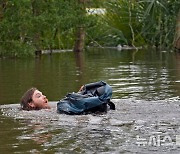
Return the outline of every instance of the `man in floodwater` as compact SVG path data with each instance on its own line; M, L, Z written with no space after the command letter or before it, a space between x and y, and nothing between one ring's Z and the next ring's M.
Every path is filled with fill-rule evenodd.
M26 110L35 110L46 109L50 109L50 106L48 104L48 100L45 95L43 95L41 91L40 91L36 88L32 88L28 90L27 90L22 97L20 103L21 105L21 109Z
M44 109L48 109L52 108L48 105L48 100L44 94L43 96L43 93L36 88L34 87L32 88L31 88L25 92L20 101L21 109L29 111L30 110L37 110ZM83 86L82 86L79 91L81 91L83 88Z
M37 110L44 109L48 109L52 108L48 105L48 100L44 94L43 96L43 93L36 88L34 87L32 88L31 88L25 92L20 101L21 109L26 110ZM83 86L82 86L79 91L81 91L83 88Z
M110 101L112 94L112 89L107 83L103 81L98 81L100 82L96 82L83 85L77 93L71 92L73 93L69 93L62 99L57 103L57 112L59 113L63 113L72 115L79 114L84 114L100 112L106 112L110 109L115 110L115 105L114 103ZM50 109L50 107L48 104L48 100L45 95L43 95L41 91L40 91L36 88L31 88L24 94L21 100L21 109L26 110L35 110L46 109Z

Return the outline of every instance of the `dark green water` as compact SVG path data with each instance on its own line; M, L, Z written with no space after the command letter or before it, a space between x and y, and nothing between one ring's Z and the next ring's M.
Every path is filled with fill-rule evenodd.
M145 51L123 51L95 49L90 49L84 53L75 54L72 52L64 52L51 55L43 55L39 58L23 59L0 59L0 102L1 106L0 125L0 153L155 153L172 152L179 153L179 147L170 146L166 147L162 146L143 146L137 147L137 135L148 139L153 132L161 132L162 138L168 134L175 142L175 135L180 135L180 120L178 115L179 111L180 79L180 54L169 52ZM98 81L103 79L113 87L113 98L117 107L116 111L111 111L106 114L93 116L95 115L70 116L57 114L55 108L50 111L19 111L19 100L23 93L32 86L36 87L44 93L52 104L62 98L69 92L77 91L82 84Z
M18 103L21 96L27 89L33 86L37 87L46 94L49 100L55 101L61 98L69 92L76 91L78 90L80 86L86 83L103 80L109 83L113 88L113 98L127 98L134 97L138 99L145 99L154 100L163 99L180 95L180 54L170 53L164 53L149 51L127 51L105 50L95 50L90 50L83 54L84 53L75 54L71 52L67 52L51 55L44 55L39 58L31 59L0 59L0 104L7 104Z

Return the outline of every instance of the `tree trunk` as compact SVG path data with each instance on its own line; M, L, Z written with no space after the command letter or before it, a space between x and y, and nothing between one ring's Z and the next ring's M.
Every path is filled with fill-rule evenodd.
M42 51L40 44L40 32L36 30L35 31L37 32L34 33L33 40L34 47L36 48L35 53L35 55L41 55ZM40 14L40 10L38 1L34 0L31 0L32 12L33 16L39 16Z
M85 35L85 28L83 27L78 27L77 30L76 39L74 47L74 51L77 52L82 52L84 49Z
M7 2L6 0L5 0L1 2L0 3L0 22L3 18L3 15L6 8Z
M175 39L174 43L175 49L179 50L180 52L180 10L177 18L176 28Z
M84 20L80 21L80 22L77 28L76 34L76 38L74 47L74 51L77 52L82 52L84 50L84 46L85 42L84 44L85 38L85 27L83 21ZM85 5L87 1L88 0L78 0L78 4L80 9L81 9L81 17L83 17L87 14L84 13L86 12L85 9L86 9Z

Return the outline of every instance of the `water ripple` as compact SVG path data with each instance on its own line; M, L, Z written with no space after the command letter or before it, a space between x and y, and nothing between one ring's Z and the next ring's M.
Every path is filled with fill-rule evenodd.
M154 101L136 100L135 98L129 99L113 99L113 101L116 105L116 111L110 111L106 114L90 115L82 115L72 116L56 113L56 102L50 102L52 109L48 110L32 111L21 111L18 104L2 105L0 107L3 116L10 117L17 120L21 123L21 127L14 128L14 131L22 131L16 138L19 142L14 146L16 147L23 146L24 143L28 144L32 141L44 148L40 149L32 149L41 153L52 150L55 153L67 153L71 152L76 153L137 153L150 153L153 151L157 151L161 153L165 150L178 152L179 148L176 144L176 135L180 135L180 122L179 117L180 107L179 109L180 101L179 96L160 101ZM163 146L163 139L166 137L172 138L170 146ZM157 146L157 137L161 136L161 145ZM144 146L139 141L146 141Z

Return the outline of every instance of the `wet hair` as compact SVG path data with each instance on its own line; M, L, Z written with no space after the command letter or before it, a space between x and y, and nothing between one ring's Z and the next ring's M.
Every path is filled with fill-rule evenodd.
M34 109L28 104L33 101L32 98L33 95L35 91L36 90L38 89L34 87L32 88L31 88L25 92L20 101L21 109L24 110L29 110L27 111L32 110Z

